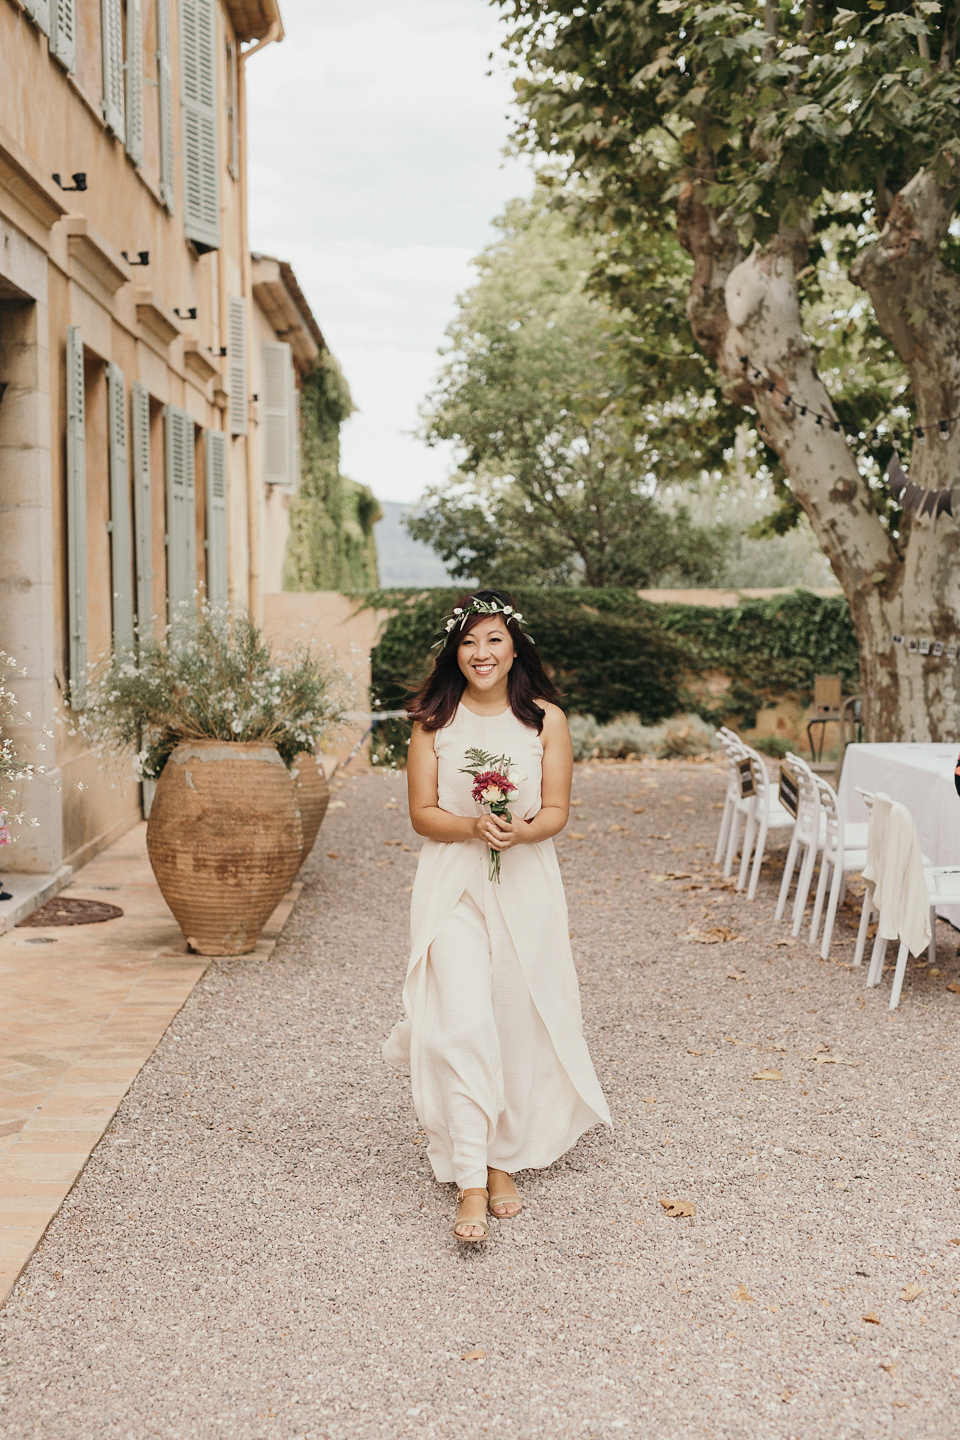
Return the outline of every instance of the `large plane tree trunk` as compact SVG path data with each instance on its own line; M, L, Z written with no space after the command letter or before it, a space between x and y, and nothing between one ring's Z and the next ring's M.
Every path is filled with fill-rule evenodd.
M960 725L960 673L957 662L894 642L894 635L946 644L960 642L960 503L957 518L906 515L896 540L883 527L849 441L830 427L836 416L801 327L796 275L808 261L808 235L800 230L782 232L772 243L745 255L705 202L704 187L691 183L681 195L678 208L679 236L695 262L688 311L698 344L721 368L732 396L756 409L767 442L775 449L850 604L860 649L866 735L870 740L935 740L956 738ZM960 485L960 422L941 439L937 422L960 413L960 279L937 258L960 188L943 186L922 170L897 195L878 239L858 255L850 278L869 293L880 325L909 371L924 443L913 442L910 479L929 489ZM821 426L802 407L830 418ZM744 355L763 378L744 371Z

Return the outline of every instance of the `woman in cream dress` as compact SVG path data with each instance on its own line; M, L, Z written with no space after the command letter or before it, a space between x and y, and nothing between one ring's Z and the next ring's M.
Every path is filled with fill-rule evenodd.
M461 599L451 618L433 671L409 710L415 722L406 766L412 827L424 838L411 904L411 952L403 994L405 1015L383 1047L389 1063L409 1063L415 1109L428 1141L428 1154L438 1181L457 1183L460 1202L453 1233L462 1241L481 1241L488 1235L487 1212L509 1219L523 1207L511 1173L550 1165L595 1123L611 1121L582 1033L579 991L569 942L565 895L552 839L567 823L572 773L572 748L565 716L549 698L556 693L507 595L483 590ZM472 797L471 748L512 761L517 792L510 800L511 820L485 811ZM500 878L491 878L490 850L500 852Z

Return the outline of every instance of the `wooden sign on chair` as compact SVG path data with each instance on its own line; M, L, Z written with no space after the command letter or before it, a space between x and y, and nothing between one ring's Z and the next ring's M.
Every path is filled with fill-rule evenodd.
M799 805L799 779L793 768L787 762L782 762L780 766L779 799L782 806L794 819L797 817Z
M738 766L741 798L746 799L756 795L756 783L751 760L747 757L738 762Z

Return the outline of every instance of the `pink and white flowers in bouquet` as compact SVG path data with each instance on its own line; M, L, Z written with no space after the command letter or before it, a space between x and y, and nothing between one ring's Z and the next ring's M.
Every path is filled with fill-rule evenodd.
M521 777L518 769L508 755L495 756L476 748L470 748L464 754L469 763L460 772L473 775L472 798L488 812L513 821L509 807L517 795ZM500 882L501 853L488 847L488 879Z

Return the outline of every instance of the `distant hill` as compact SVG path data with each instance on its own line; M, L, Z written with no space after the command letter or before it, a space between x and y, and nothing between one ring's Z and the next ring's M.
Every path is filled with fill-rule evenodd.
M381 587L422 587L450 586L452 582L442 562L429 546L412 538L401 525L402 519L414 506L398 502L379 501L384 517L374 524L374 534Z

